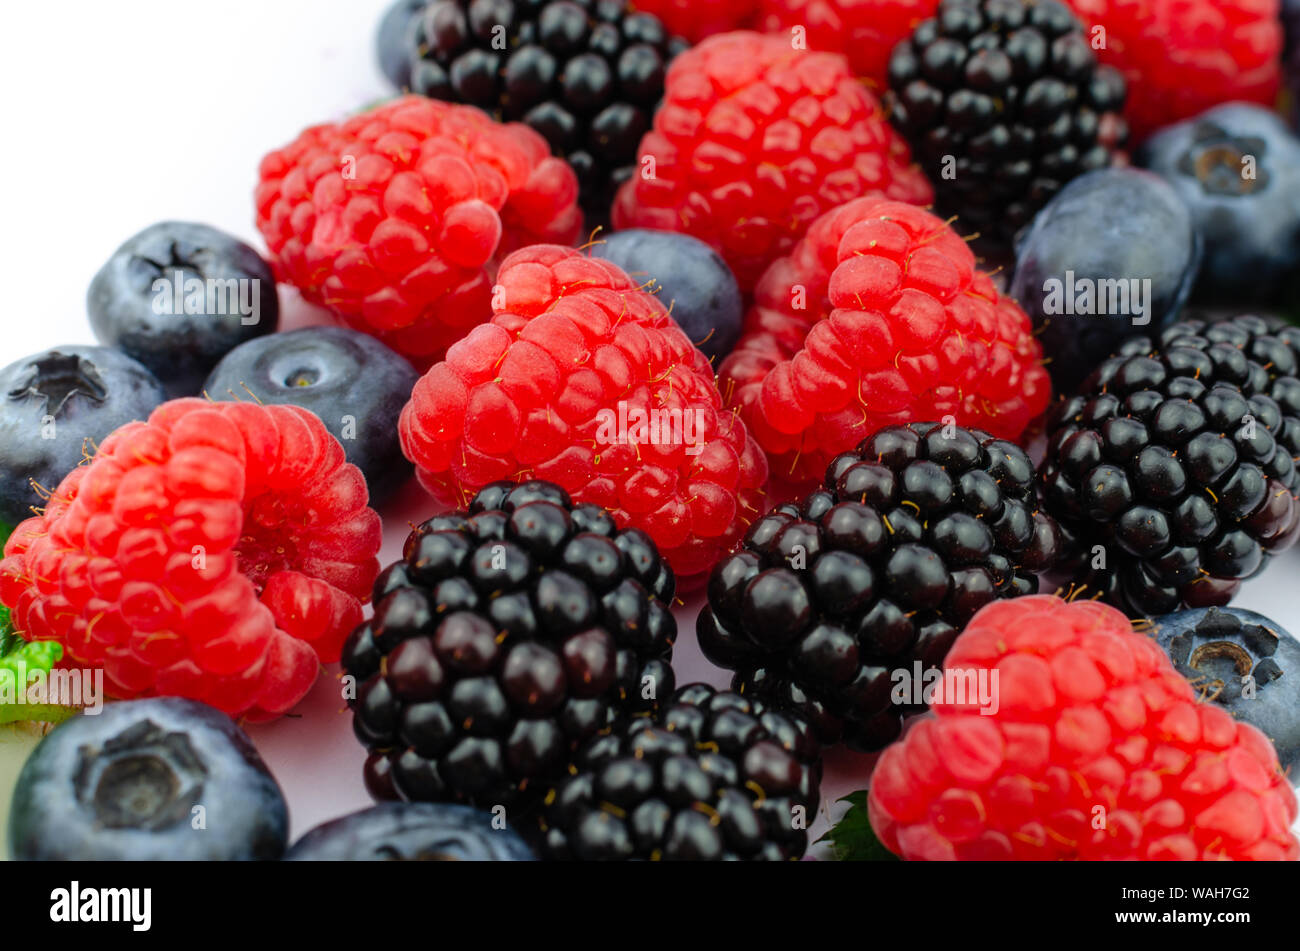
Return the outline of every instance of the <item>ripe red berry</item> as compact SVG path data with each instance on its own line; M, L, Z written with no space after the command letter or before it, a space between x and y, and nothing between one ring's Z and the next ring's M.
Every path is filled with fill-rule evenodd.
M791 35L792 30L802 28L808 47L842 53L847 56L854 72L877 91L883 91L886 85L888 60L894 47L910 35L917 25L935 13L940 0L761 0L759 26L767 32Z
M1279 0L1068 0L1089 26L1091 42L1102 62L1112 64L1124 74L1129 93L1125 110L1135 142L1163 126L1199 114L1214 105L1234 100L1273 105L1280 85L1283 40Z
M104 669L108 694L120 698L170 694L200 700L231 714L260 720L282 714L303 698L323 663L337 661L346 635L359 621L378 568L381 527L378 515L368 507L365 480L317 416L297 407L180 399L160 405L146 421L129 423L107 437L90 463L74 469L54 491L43 514L20 523L8 540L0 566L0 601L11 608L15 630L25 638L61 642L67 662Z
M790 497L819 483L831 459L887 424L951 420L1014 441L1050 401L1050 383L1028 318L1012 300L1001 297L963 240L942 220L914 206L877 198L859 198L821 217L788 255L774 262L759 282L738 344L719 369L719 385L770 459L774 482L790 484L781 497Z
M1120 860L1297 859L1300 846L1290 829L1297 815L1296 798L1265 735L1198 697L1153 639L1133 631L1127 618L1114 608L1090 601L1069 603L1053 596L1032 596L990 604L974 617L949 653L944 667L953 683L986 683L991 702L939 688L931 713L880 758L873 773L868 803L872 826L887 848L908 859Z
M632 0L632 5L636 11L654 15L674 34L695 43L708 36L749 26L757 13L760 0L709 0L705 4L695 0Z
M561 485L577 503L590 502L609 508L621 527L632 525L648 532L679 577L702 574L736 542L760 507L767 465L743 424L724 408L707 360L678 328L659 299L643 291L615 265L559 246L537 246L517 252L501 264L493 318L466 335L418 382L399 422L402 447L426 489L446 504L462 507L479 488L498 480L542 479Z
M889 125L880 102L854 77L844 56L795 48L790 37L734 32L709 38L675 60L667 73L665 99L640 147L638 173L620 189L612 216L616 228L644 227L687 232L719 249L745 290L752 288L766 266L794 244L818 216L846 201L871 193L925 206L933 197L929 183L911 161L907 145Z
M574 242L581 231L577 181L568 164L552 156L543 137L521 124L499 125L476 109L408 95L335 125L310 127L291 144L264 157L256 194L257 224L272 254L277 278L297 286L305 298L330 309L355 329L374 335L419 365L440 359L448 346L489 315L494 264L512 250L539 241Z

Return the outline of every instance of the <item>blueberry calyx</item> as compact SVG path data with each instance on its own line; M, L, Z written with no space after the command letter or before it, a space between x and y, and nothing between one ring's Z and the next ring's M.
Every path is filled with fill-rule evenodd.
M1248 677L1256 689L1283 676L1283 671L1273 658L1280 642L1276 633L1258 624L1244 624L1234 615L1210 608L1189 634L1175 636L1168 647L1176 666L1183 667L1202 675L1197 684L1211 692L1207 699L1228 701L1241 695L1244 678ZM1193 647L1192 637L1210 639ZM1230 670L1224 669L1225 660Z
M33 362L26 380L7 394L9 399L17 400L32 396L43 401L46 414L57 417L73 396L80 395L96 403L102 403L107 395L107 389L101 375L91 362L80 356L51 351L47 356Z
M1196 180L1207 194L1233 197L1252 194L1267 189L1270 179L1268 170L1259 166L1259 160L1267 150L1267 143L1263 138L1254 136L1234 136L1214 122L1202 122L1195 130L1191 147L1179 160L1178 169ZM1248 161L1251 166L1251 174L1245 174Z
M166 731L150 720L138 721L97 748L87 745L80 746L78 766L73 782L78 798L104 827L151 831L165 828L188 818L200 800L208 770L184 733Z

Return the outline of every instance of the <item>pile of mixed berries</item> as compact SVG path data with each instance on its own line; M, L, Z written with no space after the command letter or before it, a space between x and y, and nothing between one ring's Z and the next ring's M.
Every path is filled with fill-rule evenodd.
M312 127L262 158L250 207L263 250L198 222L162 221L125 240L90 282L86 308L97 345L61 345L0 368L0 720L60 721L24 762L9 809L8 848L16 859L790 860L805 856L823 799L823 753L843 744L873 848L907 859L1300 859L1290 769L1300 755L1300 642L1270 618L1228 603L1300 533L1300 313L1300 144L1284 100L1299 55L1278 3L1225 0L732 0L700 6L680 0L397 0L379 25L376 53L395 95L341 121ZM289 715L320 680L322 665L337 675L375 807L322 825L291 844L285 796L241 726ZM676 682L674 645L691 636L730 687ZM281 283L333 323L279 331ZM399 501L420 511L395 562L378 558ZM60 690L80 677L101 678L109 704L93 716ZM862 842L831 829L823 855L857 859ZM220 835L194 833L197 805Z

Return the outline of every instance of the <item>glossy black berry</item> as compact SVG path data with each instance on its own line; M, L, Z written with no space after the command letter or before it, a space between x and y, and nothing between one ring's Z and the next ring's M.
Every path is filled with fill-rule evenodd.
M616 189L634 172L636 150L662 97L667 64L685 47L685 41L670 37L658 19L645 13L631 13L625 0L432 0L413 27L410 79L412 91L436 98L475 105L504 121L522 121L546 138L554 154L568 160L578 175L581 202L591 227L606 222Z
M1244 579L1262 569L1268 555L1293 543L1300 528L1296 462L1300 449L1300 336L1293 327L1248 315L1217 323L1186 321L1171 325L1156 338L1133 337L1092 373L1075 396L1061 399L1048 416L1048 452L1041 473L1045 507L1056 517L1067 540L1070 580L1135 616L1164 614L1184 608L1226 604Z
M936 204L944 213L957 216L956 226L965 234L978 236L978 247L1004 255L1016 234L1071 177L1110 164L1111 150L1122 145L1127 133L1119 114L1124 100L1124 81L1113 69L1098 64L1082 25L1064 3L1053 0L1008 5L1001 0L945 0L933 19L922 21L911 37L896 46L889 67L891 119L910 143L936 188Z
M354 730L370 753L364 776L376 799L458 801L487 806L506 804L526 814L571 761L581 742L633 715L650 713L674 685L670 661L676 629L670 609L674 580L648 536L634 528L620 531L608 513L591 505L573 505L565 491L546 482L495 483L482 489L464 512L430 518L407 538L403 560L385 570L376 583L375 615L352 633L343 650L343 671L355 679Z
M720 561L709 578L708 601L696 627L702 651L710 660L735 672L733 688L795 713L812 725L822 743L842 740L859 750L878 749L898 736L906 708L891 702L891 671L939 665L962 627L977 610L993 600L1037 591L1036 573L1053 563L1060 543L1056 524L1037 509L1033 464L1021 448L980 431L920 422L884 429L829 464L824 486L797 505L781 506L752 525L741 550Z
M547 792L540 822L540 854L545 858L563 860L784 860L801 858L807 846L806 824L818 806L821 769L818 744L808 725L753 698L697 683L680 688L653 717L634 719L588 742L577 757L574 772Z

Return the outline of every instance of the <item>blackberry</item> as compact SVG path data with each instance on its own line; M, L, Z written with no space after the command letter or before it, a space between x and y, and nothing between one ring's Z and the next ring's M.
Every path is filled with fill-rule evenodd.
M1109 165L1112 153L1128 136L1121 114L1126 92L1123 77L1111 67L1099 65L1082 24L1065 4L1056 0L943 0L936 13L895 48L888 67L891 119L907 139L935 187L937 207L946 215L957 215L957 228L979 236L979 247L991 254L1005 254L1017 233L1073 176Z
M570 161L580 182L582 206L591 226L607 222L616 189L634 173L638 145L662 97L667 65L687 44L671 35L654 15L631 12L625 0L433 0L415 27L410 88L421 95L478 106L503 121L523 121L546 138L554 154Z
M507 803L527 812L547 783L568 765L579 743L632 714L650 712L675 683L670 661L676 626L669 608L676 582L648 536L636 529L619 530L610 514L596 505L574 505L564 490L547 482L489 484L474 497L467 511L434 517L415 529L406 540L403 558L380 573L374 588L375 616L352 632L342 654L344 672L355 678L354 730L369 752L365 780L374 798L416 801L458 801L485 807Z
M1086 592L1097 593L1132 616L1160 615L1184 608L1227 604L1245 578L1261 570L1268 554L1294 542L1300 521L1295 460L1300 451L1300 330L1252 315L1215 323L1185 321L1170 326L1157 337L1132 337L1092 373L1075 396L1061 399L1048 415L1048 452L1041 473L1045 508L1058 519L1068 552L1062 563Z
M696 625L701 649L712 662L735 671L732 688L756 696L809 722L824 744L843 739L851 748L867 751L881 748L900 735L902 715L917 708L893 701L893 670L938 667L963 626L979 608L996 599L1037 592L1036 572L1050 566L1061 543L1055 522L1037 510L1034 466L1022 448L979 431L946 424L919 423L885 428L830 462L823 487L797 505L782 505L750 527L742 548L715 566L708 584L708 603Z
M550 859L779 860L801 858L807 846L806 827L817 807L821 769L818 745L807 725L754 699L694 683L680 689L654 718L637 718L584 746L574 773L548 793L542 817L542 855Z

